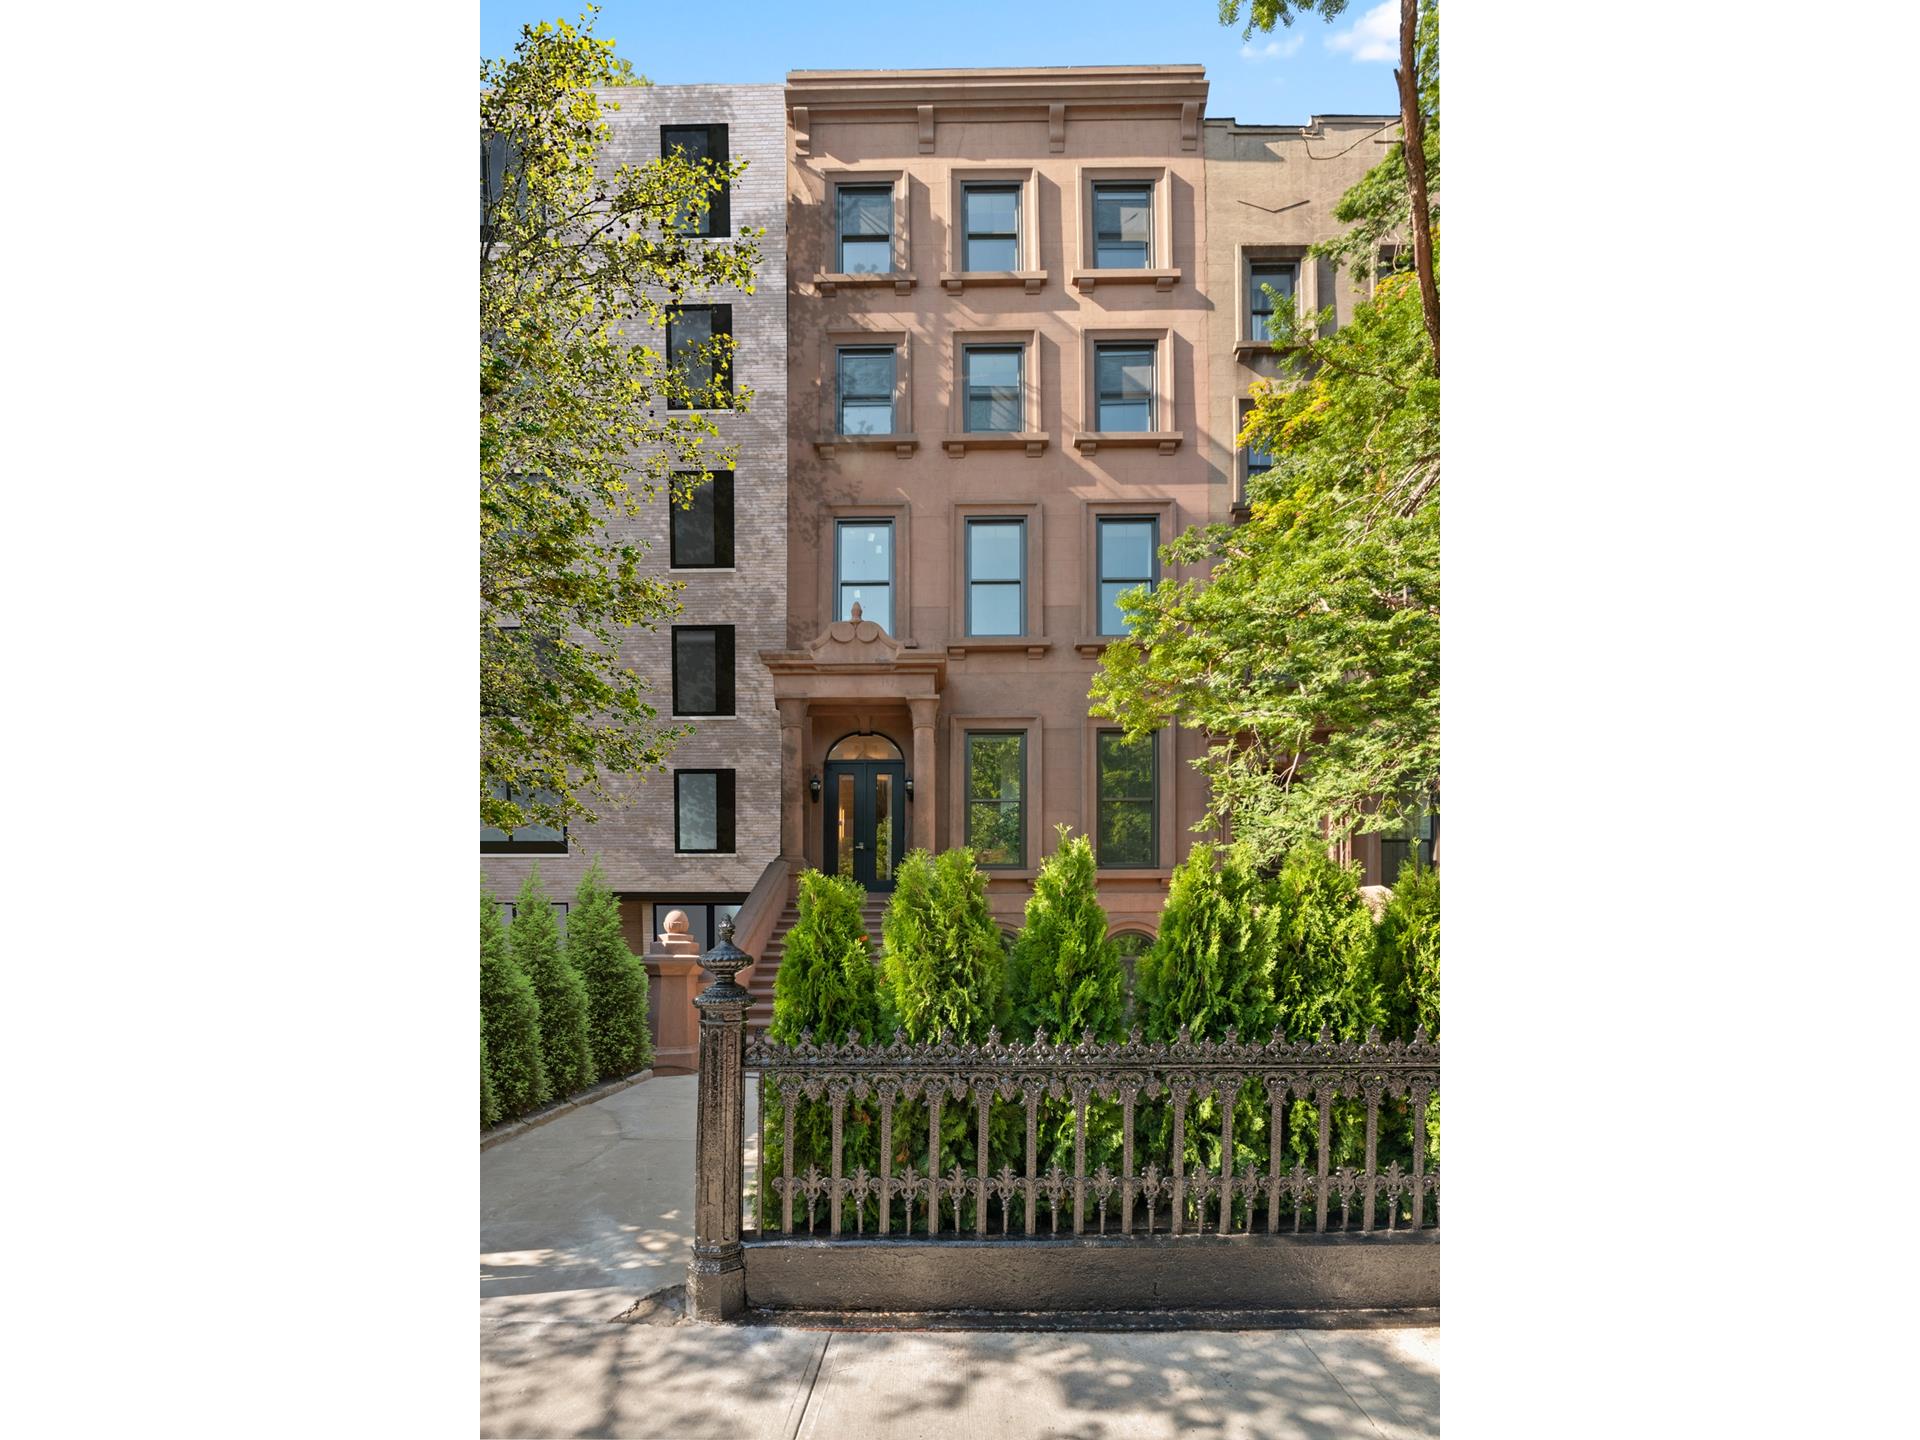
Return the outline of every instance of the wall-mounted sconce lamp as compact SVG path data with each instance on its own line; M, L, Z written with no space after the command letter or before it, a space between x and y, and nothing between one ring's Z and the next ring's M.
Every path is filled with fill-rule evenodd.
M908 801L911 802L914 795L914 782L912 777L908 776L905 781L905 794Z
M809 777L808 786L810 798L815 803L820 802L822 791L822 781L820 775L816 773Z

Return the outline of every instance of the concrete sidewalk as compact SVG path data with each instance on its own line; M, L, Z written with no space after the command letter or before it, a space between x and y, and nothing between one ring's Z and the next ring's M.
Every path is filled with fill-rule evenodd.
M639 1084L481 1154L481 1434L523 1437L602 1435L664 1440L904 1437L1178 1437L1422 1437L1438 1435L1438 1329L1131 1333L823 1332L764 1327L652 1326L614 1321L647 1293L683 1282L691 1236L694 1079L664 1076Z

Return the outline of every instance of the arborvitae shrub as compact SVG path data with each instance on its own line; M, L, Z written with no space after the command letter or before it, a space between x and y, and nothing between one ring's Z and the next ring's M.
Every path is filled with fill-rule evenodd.
M1383 1027L1387 1039L1411 1040L1417 1027L1424 1025L1431 1039L1438 1040L1440 1019L1440 886L1438 870L1415 861L1403 866L1375 933L1375 971L1382 990L1385 1018Z
M480 998L485 1066L482 1079L490 1078L499 1118L512 1118L532 1110L552 1097L542 1054L539 1004L534 988L513 957L501 911L490 893L481 896ZM486 1103L483 1089L483 1116Z
M809 869L800 876L797 901L798 919L788 932L776 979L769 1039L784 1043L795 1043L809 1029L817 1043L842 1042L855 1030L869 1043L881 1039L879 986L863 918L866 891L854 880Z
M484 1015L482 1021L480 1049L481 1095L481 1125L484 1130L496 1123L500 1117L499 1105L494 1091L486 1045Z
M776 979L769 1040L792 1045L810 1030L815 1043L843 1043L856 1031L869 1045L881 1039L879 980L863 922L864 890L855 880L809 869L800 876L797 899L798 918L788 931ZM802 1175L810 1164L831 1174L831 1108L829 1100L797 1098L794 1107L794 1174ZM878 1110L873 1098L849 1100L843 1123L843 1173L850 1174L862 1166L878 1174ZM764 1094L767 1175L780 1175L784 1167L784 1102L777 1093ZM763 1215L768 1225L778 1225L780 1199L771 1184L763 1187ZM863 1208L869 1230L878 1221L877 1199L868 1199ZM845 1224L854 1226L852 1205L845 1210ZM796 1200L796 1211L803 1216L804 1204Z
M919 849L908 853L896 871L896 886L883 920L883 1005L888 1026L901 1028L910 1042L934 1040L946 1029L959 1041L981 1041L1002 1016L1005 999L1006 952L986 901L984 880L971 850L962 848L931 857Z
M1146 1039L1173 1040L1184 1025L1195 1040L1223 1038L1228 1027L1235 1027L1241 1040L1264 1041L1277 1021L1271 974L1276 942L1275 917L1255 873L1237 851L1227 849L1216 866L1213 848L1201 841L1173 873L1157 939L1139 963L1137 1010Z
M1070 837L1062 825L1057 850L1042 863L1026 906L1024 924L1014 943L1009 972L1014 1035L1027 1040L1041 1027L1054 1039L1078 1040L1089 1029L1101 1042L1121 1039L1125 1028L1125 977L1117 950L1107 935L1107 916L1098 899L1095 859L1088 836Z
M565 1098L592 1084L595 1074L589 1032L589 1009L586 987L564 952L554 914L536 865L532 868L517 897L508 939L516 962L532 982L539 1004L542 1053L554 1098Z
M1358 867L1339 866L1320 844L1306 843L1289 850L1270 889L1277 923L1277 948L1273 969L1273 992L1289 1039L1314 1040L1324 1024L1337 1039L1360 1040L1385 1017L1373 971L1374 921L1360 894Z
M607 1077L626 1076L645 1068L652 1058L649 1024L649 989L645 964L630 951L621 928L618 899L606 885L596 857L582 877L569 915L565 939L565 955L581 978L587 993L590 1048L597 1074Z

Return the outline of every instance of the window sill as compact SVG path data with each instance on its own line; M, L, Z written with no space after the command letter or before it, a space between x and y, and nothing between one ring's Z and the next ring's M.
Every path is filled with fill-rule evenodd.
M1028 457L1039 457L1044 453L1052 437L1048 432L969 432L948 434L942 442L948 457L961 458L968 449L1024 449Z
M737 573L737 566L670 566L667 573L679 575L722 574L732 574Z
M1250 340L1242 339L1235 342L1232 348L1236 359L1244 363L1260 356L1266 356L1270 358L1280 358L1273 341L1267 340Z
M891 285L899 295L909 294L916 286L916 277L910 272L893 271L868 273L817 273L811 278L815 289L822 296L833 296L841 288L877 287Z
M960 295L968 285L977 287L1022 285L1027 294L1037 294L1048 279L1048 272L1044 270L1029 271L950 271L941 273L940 282L949 294Z
M1074 270L1071 283L1084 292L1093 292L1099 284L1152 284L1156 290L1163 293L1170 292L1182 277L1180 268L1147 268L1135 269L1089 268Z
M985 652L1024 652L1031 657L1039 658L1052 649L1052 641L1034 637L973 637L969 636L952 641L946 647L946 654L951 658L965 658L970 651Z
M740 718L737 712L706 714L672 711L669 718L674 721L692 721L707 722L724 719L733 720Z
M892 448L899 458L909 458L918 447L917 437L911 432L897 432L885 434L838 435L816 438L813 443L820 458L834 459L839 448L866 449Z
M1184 440L1183 431L1129 432L1094 432L1075 433L1072 444L1084 455L1093 456L1099 448L1138 448L1155 447L1163 455L1172 454Z
M1096 878L1113 880L1130 879L1146 881L1163 881L1172 879L1172 868L1161 866L1101 866L1096 859Z
M1083 637L1073 642L1075 650L1082 655L1099 655L1110 645L1127 642L1131 637L1127 635L1100 635Z
M673 853L678 858L703 859L726 858L732 858L737 855L738 851L686 851L676 848Z

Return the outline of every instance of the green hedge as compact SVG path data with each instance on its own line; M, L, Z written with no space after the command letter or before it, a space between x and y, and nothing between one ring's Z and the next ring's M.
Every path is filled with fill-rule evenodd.
M491 1087L497 1119L509 1119L539 1107L552 1096L542 1054L539 1004L534 988L513 957L499 906L491 895L483 892L481 899L480 1003L483 1039L483 1124L487 1111L487 1087Z
M595 1073L604 1078L624 1077L646 1068L653 1060L649 1027L649 982L644 964L627 946L621 926L618 899L606 885L597 857L582 877L569 915L565 939L565 956L586 989L589 1045Z
M555 1096L565 1097L592 1084L596 1076L589 1033L589 1007L585 985L564 952L552 907L535 865L530 871L516 899L514 920L508 931L509 944L517 964L532 982L540 1007L540 1033L547 1076Z
M1100 1041L1117 1041L1126 1033L1124 974L1117 950L1107 935L1108 918L1098 899L1095 859L1088 836L1071 837L1063 824L1056 849L1040 867L1010 959L1009 982L1013 1036L1028 1040L1042 1027L1054 1039L1078 1040L1088 1030Z

